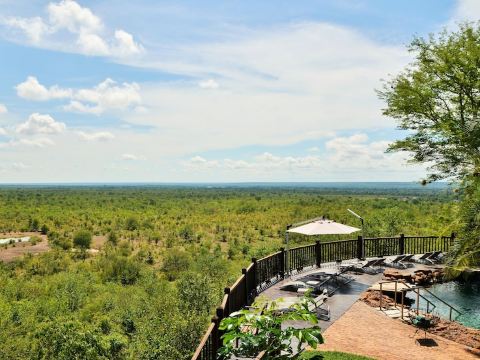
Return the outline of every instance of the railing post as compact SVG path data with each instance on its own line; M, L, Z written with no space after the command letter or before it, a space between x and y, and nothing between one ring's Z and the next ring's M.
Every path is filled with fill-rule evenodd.
M254 282L253 280L254 286L254 292L256 295L257 281L257 260L256 258L252 258L253 267L252 268L253 272L253 276Z
M244 280L245 285L244 302L244 306L250 305L249 302L249 298L248 293L249 295L248 283L248 279L247 272L246 268L242 268L242 270L241 271L244 277L245 281Z
M321 266L321 246L320 241L317 240L315 244L316 263L317 268L320 268Z
M456 233L454 232L451 233L450 244L448 245L452 246L456 237Z
M221 346L221 331L219 330L219 326L221 321L224 317L224 309L220 307L219 306L216 310L216 314L217 315L212 318L212 322L215 324L214 329L212 336L212 359L216 359L217 358L218 350Z
M231 310L231 305L232 301L231 296L230 294L231 290L229 287L225 287L227 288L224 288L224 294L226 294L228 299L226 305L226 309L224 309L224 316L229 316L232 311Z
M402 321L404 317L404 298L405 292L406 291L402 290L401 306L401 317Z
M399 243L399 255L401 255L405 254L405 241L404 243L405 238L404 234L400 234Z
M280 248L280 276L283 280L285 277L285 250L282 246L282 248Z
M357 257L359 260L364 258L364 243L363 238L360 234L357 239Z

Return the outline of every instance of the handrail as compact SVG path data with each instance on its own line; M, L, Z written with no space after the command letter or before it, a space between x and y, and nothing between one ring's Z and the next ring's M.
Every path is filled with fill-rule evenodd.
M419 289L422 287L414 286L410 286L409 284L402 280L387 280L378 282L379 284L390 283L400 283L405 285L406 286L411 290ZM428 309L428 304L431 304L432 306L432 312L436 307L436 306L433 302L426 298L418 292L417 291L417 295L426 301L427 301L427 307ZM402 311L402 320L403 318L403 309Z
M461 312L457 309L440 298L434 294L426 288L423 288L423 290L424 290L432 296L441 302L445 305L457 312L460 315L462 315L462 312Z
M244 278L245 276L246 275L241 275L235 282L231 287L230 285L230 290L232 290L236 288Z
M264 257L257 260L258 262L264 260L271 258L281 253L281 251L278 251L272 254L268 254L270 255L264 256Z
M196 350L192 358L192 359L196 359L200 357L201 354L204 347L209 339L210 336L214 330L216 324L212 322L208 328L206 332L201 340L199 345Z
M433 306L432 311L436 308L436 305L430 300L424 296L420 294L420 290L424 290L425 291L448 307L450 308L450 312L449 316L450 322L452 317L451 311L453 310L457 312L459 314L456 316L462 315L462 312L461 312L457 309L440 298L434 294L426 288L422 286L417 286L419 285L412 286L402 280L386 280L384 281L380 281L379 284L388 283L401 283L408 287L411 290L417 290L417 295L426 301L427 301L427 310L428 308L428 304L431 304ZM417 311L419 307L419 304L417 304ZM403 317L403 310L402 312L402 319Z

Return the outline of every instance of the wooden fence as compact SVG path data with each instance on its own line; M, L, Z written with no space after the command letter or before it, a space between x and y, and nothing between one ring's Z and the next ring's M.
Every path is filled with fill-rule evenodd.
M324 264L344 260L405 254L420 254L433 251L447 251L455 239L455 233L450 236L406 236L402 234L398 237L364 238L360 236L356 239L339 241L323 242L318 241L314 244L292 248L288 252L283 249L262 259L252 259L252 263L246 268L242 269L242 274L231 287L226 288L222 303L217 309L214 317L193 356L191 360L216 360L218 351L221 346L221 332L218 327L222 319L252 303L258 294L272 285L284 279L288 272L301 272L308 268L320 267Z

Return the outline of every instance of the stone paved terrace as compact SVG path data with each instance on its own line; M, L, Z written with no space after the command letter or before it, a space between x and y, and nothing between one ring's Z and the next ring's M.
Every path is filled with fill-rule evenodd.
M351 282L344 287L337 290L334 295L328 298L325 305L329 306L331 314L330 321L325 321L319 320L319 325L323 330L327 329L330 325L347 311L365 290L369 288L373 284L381 280L383 276L382 274L372 275L363 274L359 275L349 273L348 275L354 277L354 281ZM262 295L270 299L275 300L280 298L293 297L300 297L301 294L279 290L282 286L292 281L297 280L307 275L320 272L335 273L337 269L334 263L324 265L319 269L317 268L297 274L278 283L263 292ZM303 322L295 322L290 324L296 327L304 327L309 325Z
M324 307L328 306L330 310L330 321L319 320L319 325L324 332L328 327L342 316L359 298L362 293L375 284L383 279L383 272L374 275L364 274L356 274L349 272L348 276L353 277L354 280L336 291L333 296L327 298ZM333 274L339 270L335 263L323 264L321 268L317 268L294 275L276 284L264 291L261 295L273 300L290 297L299 297L302 295L293 292L289 292L280 290L281 287L289 282L297 280L308 275L320 272L330 273ZM426 269L441 266L437 265L432 266L420 264L415 264L414 268L407 269L406 271L410 272L416 269ZM299 328L312 325L298 321L288 324ZM341 264L344 265L359 263L355 260L349 260ZM395 257L386 257L387 261Z
M325 344L320 345L319 349L341 351L359 354L372 357L381 360L401 360L405 359L432 360L459 360L480 359L480 354L465 346L436 335L428 334L430 341L429 346L422 346L416 340L424 337L423 332L415 333L416 329L398 319L393 319L358 300L361 294L373 285L383 279L383 273L372 275L347 273L355 279L344 287L337 290L334 295L328 298L325 304L329 306L331 311L330 321L318 321L323 331ZM278 283L263 292L262 295L272 300L287 297L302 296L299 294L280 290L281 287L289 282L297 280L307 275L319 272L334 273L338 270L335 264L325 264L321 269L316 268L293 276ZM438 268L440 265L431 265L415 264L415 268L408 269L404 272L411 272L415 270ZM293 322L288 324L297 327L312 326L304 322ZM349 260L349 264L355 263Z
M369 356L378 360L402 360L406 359L417 360L461 360L480 359L479 355L472 352L465 346L441 337L428 333L427 337L431 340L429 346L422 346L415 340L424 337L423 331L415 334L415 328L397 319L390 318L362 302L358 301L339 319L328 328L323 334L325 343L319 346L319 350L332 350L348 352Z

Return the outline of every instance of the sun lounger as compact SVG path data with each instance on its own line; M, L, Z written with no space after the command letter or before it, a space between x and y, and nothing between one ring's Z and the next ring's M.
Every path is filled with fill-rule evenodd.
M433 252L428 252L426 253L425 253L421 256L415 260L416 262L426 264L424 263L431 264L432 264L432 261L427 259L435 253Z
M385 265L390 267L399 268L400 268L404 269L408 267L404 264L402 262L406 256L407 255L400 255L388 262L385 262Z
M402 260L400 260L401 265L403 265L405 269L406 268L412 267L415 265L413 264L412 263L414 255L415 254L406 254Z
M427 260L433 264L434 264L440 261L439 257L442 253L442 251L434 251L432 255L428 257L428 259Z
M406 254L403 260L402 261L403 263L408 262L414 261L413 260L414 254Z

